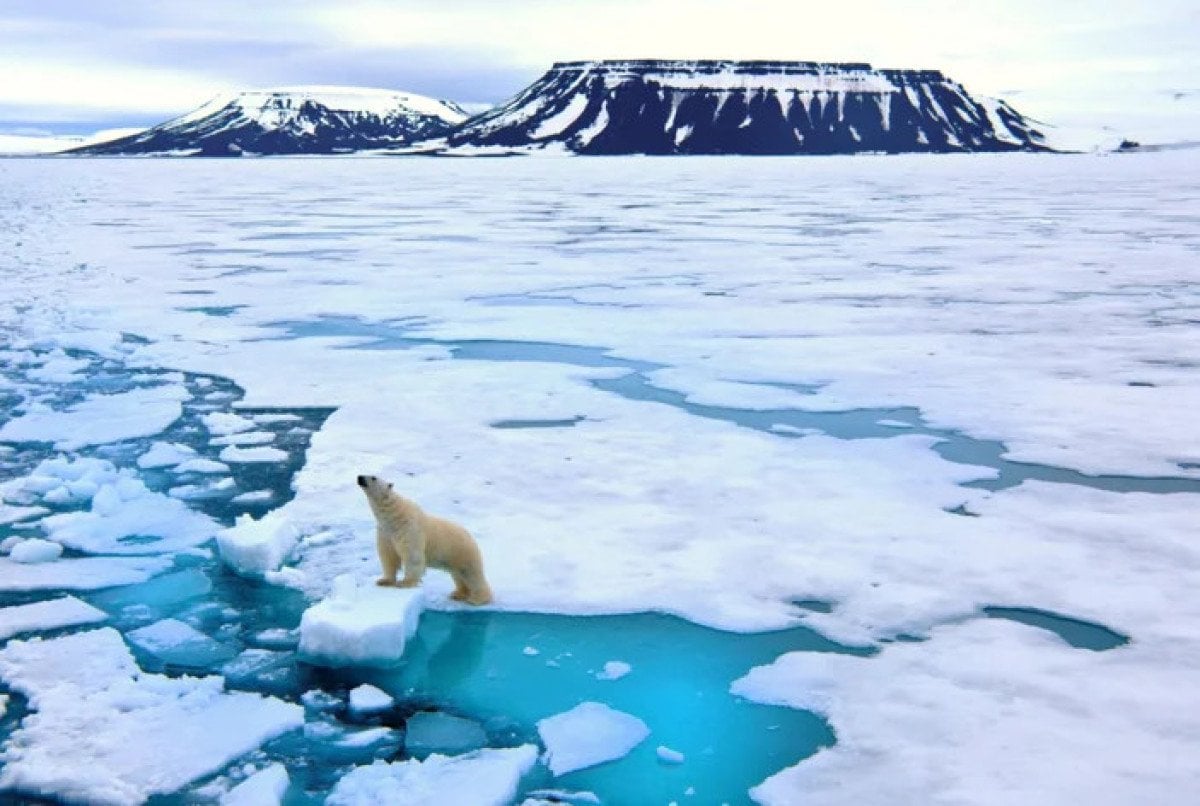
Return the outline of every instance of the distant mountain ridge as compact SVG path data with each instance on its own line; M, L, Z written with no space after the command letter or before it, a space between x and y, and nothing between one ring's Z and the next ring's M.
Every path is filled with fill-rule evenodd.
M444 134L469 116L456 104L410 93L374 89L313 86L250 91L216 99L187 114L134 135L76 149L67 153L98 155L130 155L147 154L193 156L221 156L349 153L363 150L399 147Z
M711 61L623 60L556 63L547 73L508 102L470 119L446 135L446 147L452 151L556 148L579 154L828 154L875 152L1049 151L1044 134L1004 101L972 98L963 87L935 70L874 69L869 64L768 61Z

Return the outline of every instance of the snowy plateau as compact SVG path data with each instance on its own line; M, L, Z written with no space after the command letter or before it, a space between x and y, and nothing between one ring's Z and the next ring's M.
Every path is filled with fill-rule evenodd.
M1200 802L1200 543L1200 337L1200 166L1184 152L1060 156L999 154L657 159L0 160L0 384L0 801L108 804L774 804L1120 804ZM496 602L483 609L453 603L450 577L431 569L418 592L376 587L375 522L354 479L378 473L427 510L468 526L479 542ZM861 72L862 90L876 93L884 76Z

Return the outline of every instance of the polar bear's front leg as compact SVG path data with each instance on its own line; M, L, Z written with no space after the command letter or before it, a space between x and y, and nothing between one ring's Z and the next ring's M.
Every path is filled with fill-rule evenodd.
M377 529L376 538L377 553L382 567L382 576L375 583L380 586L395 586L397 573L401 563L400 556L391 540L382 529Z
M414 537L407 542L404 560L404 577L396 586L405 588L418 586L426 569L425 548L425 540L421 537Z

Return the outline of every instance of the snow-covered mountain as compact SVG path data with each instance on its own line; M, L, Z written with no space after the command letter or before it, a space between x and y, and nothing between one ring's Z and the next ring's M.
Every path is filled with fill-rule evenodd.
M243 92L231 97L218 98L189 113L129 137L73 150L77 154L114 155L150 154L216 156L236 156L244 154L327 154L395 147L443 134L469 116L453 103L415 94L373 89L337 87L297 87Z
M685 61L638 60L558 63L533 84L504 105L474 117L448 134L446 143L451 152L552 147L583 154L821 154L879 152L1034 151L1050 150L1036 125L1001 100L972 98L962 86L934 70L873 69L870 65L767 61Z

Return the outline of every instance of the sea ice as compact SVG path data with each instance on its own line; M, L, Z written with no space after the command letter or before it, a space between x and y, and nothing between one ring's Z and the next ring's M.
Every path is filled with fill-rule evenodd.
M72 596L66 596L61 598L23 605L0 608L0 642L20 633L32 631L46 631L65 627L98 622L109 618L106 613Z
M596 702L584 702L570 710L541 720L537 724L537 730L546 749L545 762L553 774L557 776L622 758L648 737L650 732L646 724L636 717Z
M280 806L291 782L286 768L281 763L273 763L256 772L236 786L223 796L220 802L221 806Z
M350 713L357 716L366 716L390 709L394 704L393 698L386 692L369 684L363 684L350 691L348 700Z
M34 713L24 719L5 745L5 765L0 770L0 790L21 792L69 801L134 806L157 794L169 794L260 746L263 742L304 723L302 707L252 693L224 693L221 677L175 678L141 672L117 631L104 628L50 640L11 641L0 652L0 675L13 690L25 694Z
M166 429L182 415L182 401L188 397L185 387L165 385L119 393L93 395L63 411L32 411L10 420L0 427L0 441L21 442L53 442L57 450L75 450L84 447L155 435Z
M147 451L138 457L137 466L143 469L151 469L175 466L196 456L196 451L188 446L177 443L171 443L155 441Z
M270 490L256 490L238 494L231 499L231 503L238 504L250 504L267 503L274 499L274 492Z
M211 439L210 443L214 445L262 445L274 441L275 437L275 433L264 431L245 431Z
M606 662L602 670L594 675L601 680L617 680L629 674L632 670L632 666L626 662L613 660Z
M418 756L434 753L456 755L483 747L487 742L487 735L480 724L472 720L437 711L422 711L411 716L405 723L405 750L409 755Z
M194 458L183 461L172 468L173 473L181 474L186 473L209 474L223 474L229 472L229 466L223 463L212 460L200 458Z
M35 538L31 538L20 541L10 548L9 557L13 562L31 564L52 562L59 559L63 552L63 546L59 543L47 540Z
M127 633L127 638L136 646L150 653L165 663L198 668L208 668L229 660L235 655L234 650L185 623L175 619L164 619Z
M128 558L92 557L64 559L51 563L29 565L13 562L7 558L0 558L0 591L71 590L94 590L143 582L171 567L172 559L160 557L134 557Z
M666 746L660 746L656 748L656 754L659 761L665 764L675 765L682 764L685 760L685 754Z
M301 619L299 651L307 661L329 666L368 665L393 665L402 659L407 641L415 634L424 604L422 588L408 588L357 586L352 578L341 577L336 580L330 596L306 610Z
M212 538L220 528L216 522L167 495L151 491L139 480L122 475L115 482L102 484L93 497L90 511L65 512L46 517L41 523L48 537L70 548L88 553L103 554L150 554L174 552L193 547Z
M242 448L235 445L230 445L222 450L219 455L222 461L233 463L269 463L282 462L288 460L288 453L280 449L268 446Z
M326 801L327 806L378 806L403 802L407 806L443 806L450 803L470 804L474 806L507 806L516 795L522 776L532 768L537 759L537 748L531 744L513 748L486 748L465 755L450 757L435 754L422 761L412 759L391 764L381 761L354 769L339 781Z
M278 568L287 558L299 539L298 529L281 513L276 510L256 519L248 515L242 515L237 518L234 526L223 530L217 534L217 543L221 558L233 570L244 575L260 575Z
M221 412L213 412L202 416L201 420L210 433L216 436L224 436L245 431L249 431L256 428L255 422L236 414Z

